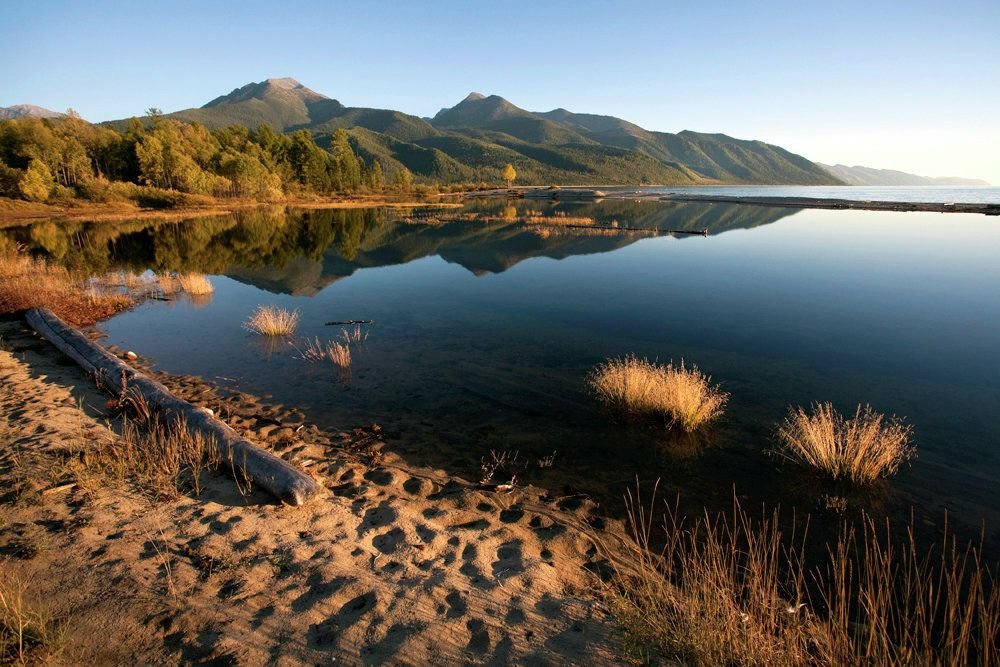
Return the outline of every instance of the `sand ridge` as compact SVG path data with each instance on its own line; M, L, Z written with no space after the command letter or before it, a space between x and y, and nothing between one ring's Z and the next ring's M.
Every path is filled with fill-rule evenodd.
M201 494L155 504L134 491L105 487L91 494L79 486L45 494L65 480L37 473L71 444L114 435L103 421L104 397L81 370L16 322L0 323L0 474L7 488L31 486L33 491L0 501L0 567L24 580L66 627L56 662L121 663L318 664L595 664L619 662L617 629L595 594L600 586L595 574L607 570L607 542L620 533L620 526L599 518L594 502L582 497L552 498L542 489L521 486L509 493L486 492L437 470L415 469L382 448L377 428L368 427L328 434L305 422L303 414L236 392L224 392L195 379L156 375L180 396L209 408L283 457L303 465L329 488L329 495L301 508L282 507L255 490L243 495L229 478L207 472Z

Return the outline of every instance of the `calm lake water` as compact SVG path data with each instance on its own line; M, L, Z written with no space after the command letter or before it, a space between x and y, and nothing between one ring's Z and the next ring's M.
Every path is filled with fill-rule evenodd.
M973 533L985 522L987 547L996 555L1000 524L1000 220L977 215L798 210L713 204L608 201L576 204L482 202L458 211L267 211L180 223L38 225L4 233L68 264L98 270L116 267L212 273L215 295L208 301L151 302L100 325L110 342L152 358L163 371L199 375L300 408L316 423L341 430L377 421L389 433L388 446L413 463L437 466L475 480L490 450L519 452L524 481L550 487L555 494L587 491L614 511L633 478L661 479L669 497L679 494L685 507L726 508L735 493L752 506L766 503L824 516L825 495L847 496L852 507L907 520L912 507L919 522L940 525L947 510L951 523ZM859 402L906 417L914 427L919 456L893 479L861 493L823 481L809 471L771 456L775 425L791 406L821 400L851 412ZM603 413L586 389L586 375L602 359L629 354L697 364L733 395L724 419L700 438L674 438L657 425L622 423ZM269 346L240 327L259 303L300 310L298 337L336 338L341 329L323 324L332 320L371 319L368 341L354 353L353 378L340 385L330 365L305 362L285 341ZM711 230L708 238L590 232L524 223L526 215L559 212L637 227ZM555 452L555 466L541 469L537 459Z

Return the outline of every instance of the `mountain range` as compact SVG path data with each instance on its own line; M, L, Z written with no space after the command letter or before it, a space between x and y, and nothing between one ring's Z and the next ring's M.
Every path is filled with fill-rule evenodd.
M0 120L9 120L27 117L48 118L57 118L65 116L65 114L47 109L39 106L28 104L21 104L8 107L0 107Z
M541 112L528 111L499 96L471 93L455 106L443 108L431 119L393 110L346 106L289 78L274 78L244 85L199 107L172 112L166 116L216 129L238 124L253 128L266 124L281 132L308 130L320 145L328 146L334 129L347 129L355 149L368 163L377 159L388 174L405 167L420 178L446 183L497 182L504 164L514 164L520 184L603 185L621 184L678 185L743 184L848 185L945 185L980 186L989 184L975 179L924 177L897 171L855 166L818 164L773 144L687 130L677 133L651 131L618 117L571 112L562 108ZM0 108L0 120L27 117L55 118L65 115L29 104ZM107 123L124 130L127 119Z
M255 127L266 124L279 131L309 130L321 145L336 128L348 129L355 148L366 160L378 159L389 172L403 165L416 175L444 182L496 181L503 166L511 162L517 171L519 184L648 184L683 185L728 183L747 184L839 184L839 180L819 165L775 145L716 134L685 131L676 134L650 131L622 119L557 109L546 112L529 112L498 96L472 93L453 107L442 109L434 118L423 118L398 111L346 106L288 77L244 85L199 107L165 114L171 118L199 122L213 129L238 124ZM111 121L120 128L127 121Z
M873 168L862 166L831 165L819 164L824 168L846 184L856 186L970 186L974 187L989 186L988 182L978 179L955 177L927 177L895 170Z

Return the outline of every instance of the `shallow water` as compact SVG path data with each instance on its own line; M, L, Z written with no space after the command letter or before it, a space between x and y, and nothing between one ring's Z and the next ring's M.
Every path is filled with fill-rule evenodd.
M556 494L586 491L617 512L622 492L633 480L662 478L668 497L679 494L685 507L725 509L735 494L750 506L777 505L824 516L827 495L847 496L852 508L908 520L912 508L920 522L940 525L945 514L971 534L985 522L987 546L999 554L1000 404L1000 221L977 215L774 209L750 206L611 201L572 205L484 202L459 212L361 210L251 213L179 224L36 226L6 231L6 236L79 267L203 271L214 275L215 295L208 301L151 302L100 325L110 342L152 358L163 371L199 375L299 407L316 423L341 430L377 421L389 435L387 445L413 463L434 465L474 480L490 450L518 452L521 480L549 487ZM914 428L919 456L890 481L858 493L772 456L774 427L790 406L830 400L846 412L862 402L906 417ZM699 438L671 437L660 425L621 423L602 413L586 389L586 375L602 359L629 354L696 363L733 395L725 418ZM354 352L353 379L342 385L330 365L305 362L285 340L269 345L240 326L259 303L300 310L298 338L336 338L341 329L323 324L332 320L372 319L367 341ZM710 237L601 233L523 223L526 213L558 211L631 227L710 229ZM553 467L539 467L538 459L556 452Z

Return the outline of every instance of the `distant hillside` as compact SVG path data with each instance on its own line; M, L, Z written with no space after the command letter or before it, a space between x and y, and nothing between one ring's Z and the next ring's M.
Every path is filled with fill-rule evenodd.
M338 101L313 91L289 77L248 84L197 108L169 113L168 117L201 123L212 129L238 124L253 128L266 124L283 133L308 128L321 145L328 145L330 133L339 128L348 129L355 149L368 161L377 159L389 174L404 166L420 178L445 182L498 182L503 165L513 163L521 184L642 184L687 185L719 183L837 185L841 181L807 159L763 142L742 140L718 134L652 132L617 118L572 113L561 109L544 113L529 112L496 95L471 94L454 107L444 108L431 120L397 111L345 106ZM121 129L126 121L112 121Z
M926 177L894 170L873 168L861 166L831 165L819 164L823 168L848 185L861 186L926 186L930 185L949 186L990 186L988 182L978 179L955 177Z
M63 117L65 114L34 105L26 104L21 104L8 107L0 107L0 120L7 120L27 117L48 118L54 118Z

